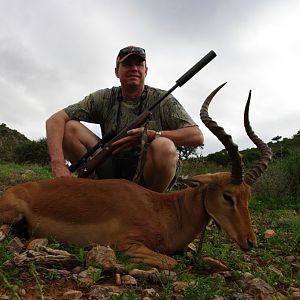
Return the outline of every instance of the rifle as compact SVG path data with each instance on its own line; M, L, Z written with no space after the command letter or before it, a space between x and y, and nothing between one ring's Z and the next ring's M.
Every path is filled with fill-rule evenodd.
M216 57L216 53L213 51L211 51L206 55L197 63L182 76L177 80L175 85L170 89L161 97L146 111L140 114L129 126L125 128L118 134L114 136L111 134L106 135L93 147L87 151L85 155L80 158L76 163L69 166L69 170L72 172L76 171L79 167L78 173L78 177L85 178L89 176L89 174L93 172L97 166L104 162L109 156L112 152L112 144L116 141L122 138L127 136L127 132L132 129L142 127L152 116L152 110L160 103L179 86L180 87L182 86L204 67L213 59ZM96 151L101 148L101 149L97 154Z

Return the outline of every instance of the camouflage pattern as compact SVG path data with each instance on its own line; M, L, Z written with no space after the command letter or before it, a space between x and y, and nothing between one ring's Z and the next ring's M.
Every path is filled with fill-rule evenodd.
M114 87L110 89L101 89L87 96L83 100L64 109L71 119L93 123L100 124L102 135L113 132L118 133L132 122L140 113L144 111L159 99L166 91L147 86L145 86L144 94L136 99L126 99L122 100L120 87ZM172 130L192 126L197 126L179 102L171 95L170 95L156 107L153 112L153 116L148 128L158 131L163 130Z
M147 86L146 85L142 96L132 99L122 99L121 91L121 87L116 87L99 90L89 95L79 102L65 108L64 110L71 119L86 122L100 124L102 136L108 134L114 136L129 125L136 117L149 108L167 92L162 90ZM197 126L178 101L172 95L168 95L152 112L153 116L148 125L148 129L159 131L164 130L173 130L186 127ZM97 168L96 172L99 179L110 178L124 178L132 181L137 168L141 149L140 145L111 156ZM139 183L144 185L143 177Z

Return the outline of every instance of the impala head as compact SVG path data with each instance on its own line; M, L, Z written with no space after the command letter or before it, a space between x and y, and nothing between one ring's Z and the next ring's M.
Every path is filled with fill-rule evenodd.
M215 94L226 84L224 83L213 91L207 98L203 104L200 113L201 120L206 126L222 143L230 156L232 163L232 172L227 172L194 176L192 179L208 184L208 187L204 202L207 213L223 228L232 239L236 241L242 250L247 250L256 244L256 237L251 224L251 220L248 207L251 196L251 186L255 181L264 171L267 167L272 155L271 150L267 145L254 134L249 122L249 107L251 96L251 91L250 91L244 114L244 126L247 134L261 152L261 158L253 168L245 174L241 157L238 150L238 146L232 142L232 137L225 132L223 128L218 126L219 125L208 116L208 107Z

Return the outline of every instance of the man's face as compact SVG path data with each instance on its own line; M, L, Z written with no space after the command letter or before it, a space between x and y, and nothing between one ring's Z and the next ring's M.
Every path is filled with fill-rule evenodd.
M120 63L119 63L118 67L115 68L115 73L118 78L123 86L139 86L144 84L144 81L147 74L147 69L145 61L140 57L137 55L131 55L124 61Z

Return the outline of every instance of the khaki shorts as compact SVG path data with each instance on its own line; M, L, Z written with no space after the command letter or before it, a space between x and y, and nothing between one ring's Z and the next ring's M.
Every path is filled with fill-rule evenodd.
M114 178L118 179L123 178L123 179L132 180L135 174L137 167L139 158L140 157L136 155L134 156L124 156L112 155L106 159L104 163L103 162L100 166L96 168L96 174L99 180L100 179L109 179Z

